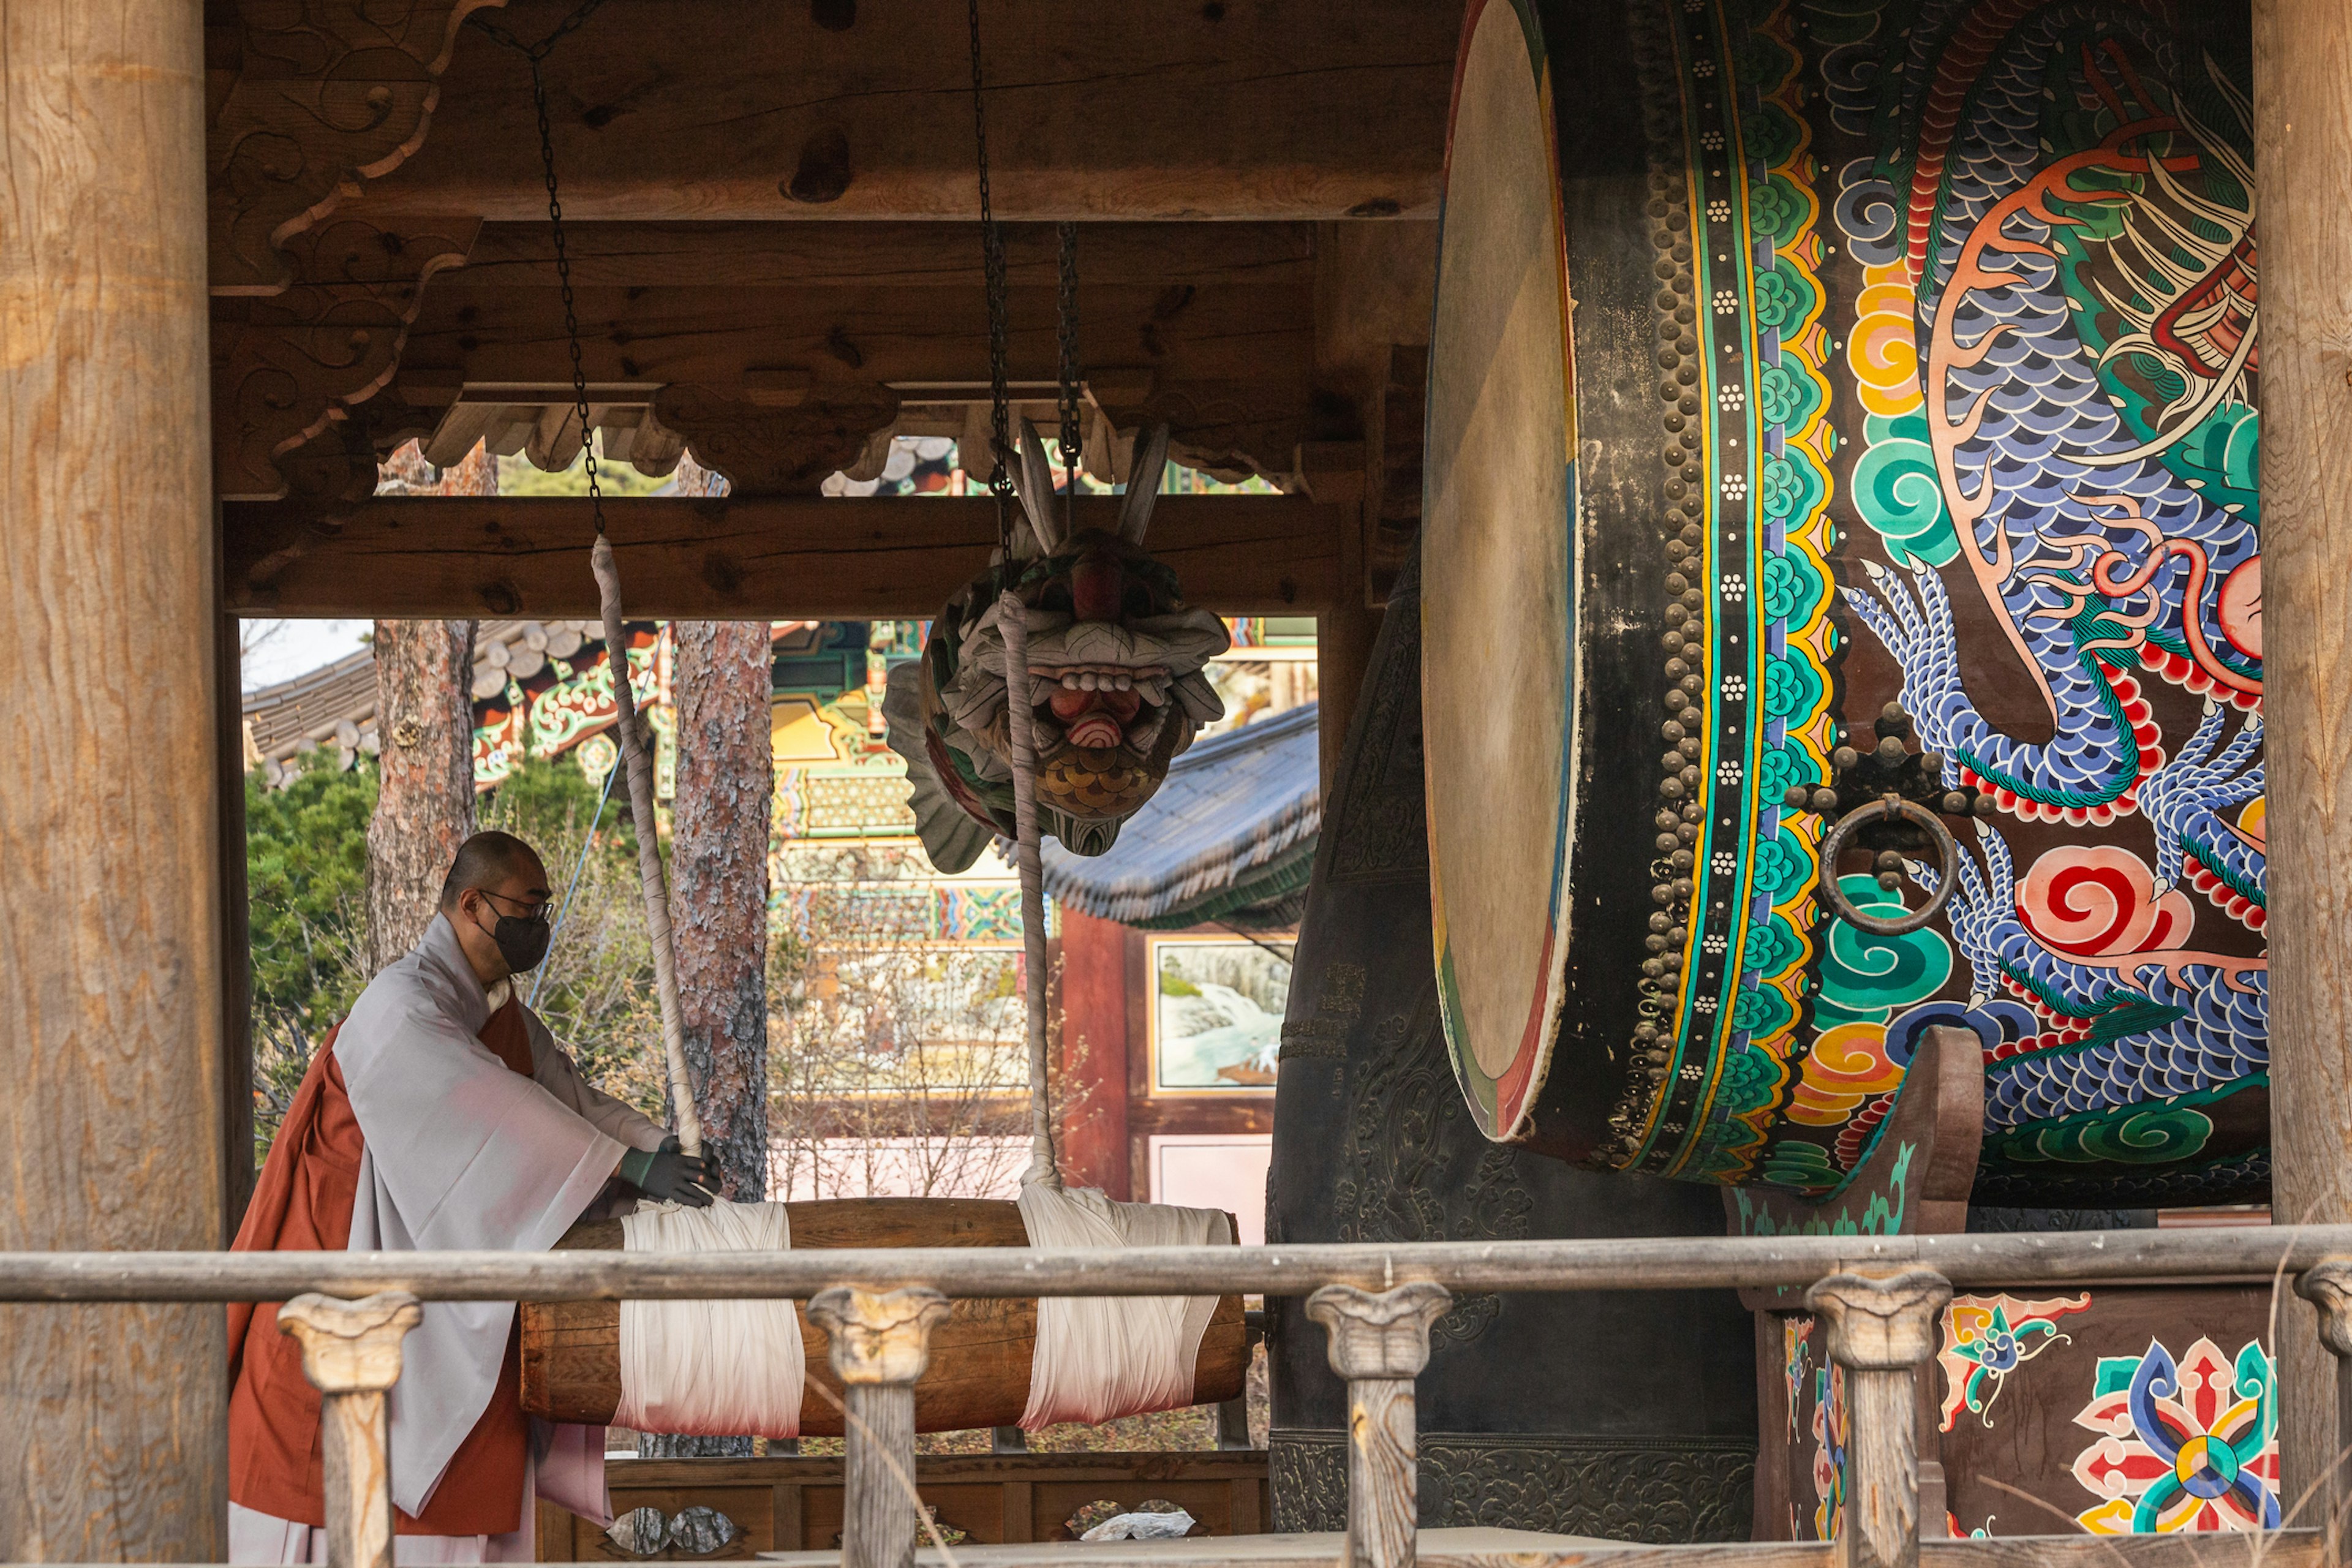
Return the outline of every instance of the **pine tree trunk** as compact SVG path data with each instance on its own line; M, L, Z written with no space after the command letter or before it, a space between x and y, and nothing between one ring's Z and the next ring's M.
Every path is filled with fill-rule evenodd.
M686 1052L698 1090L706 1158L717 1165L728 1197L754 1202L766 1195L766 1123L768 849L772 791L770 626L761 622L677 622L674 626L677 752L674 813L672 904Z
M458 845L475 830L471 683L475 621L377 621L373 642L378 684L377 728L381 746L379 802L368 833L369 966L377 971L407 952L422 935L436 908L440 888ZM379 494L482 496L498 492L497 461L480 444L459 464L436 471L411 441L382 466Z
M761 622L675 622L677 756L672 849L672 905L685 1049L698 1092L704 1155L717 1168L726 1197L750 1203L766 1195L766 1136L768 846L772 790L770 626ZM647 1435L640 1438L641 1456L664 1458L751 1456L750 1437Z
M376 621L373 642L378 685L378 729L381 739L379 800L368 830L368 900L370 969L378 971L415 946L437 908L439 890L458 846L475 828L470 686L474 621Z

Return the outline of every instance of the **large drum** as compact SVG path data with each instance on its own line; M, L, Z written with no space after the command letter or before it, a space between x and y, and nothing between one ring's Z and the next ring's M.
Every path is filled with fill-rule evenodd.
M928 1433L1018 1424L1027 1404L1037 1331L1037 1302L1028 1299L956 1299L947 1320L929 1333L928 1369L915 1389L916 1430ZM522 1302L519 1319L521 1405L528 1414L549 1420L605 1426L614 1418L621 1398L621 1314L618 1301ZM796 1251L864 1247L1027 1247L1030 1239L1016 1205L1009 1200L866 1198L787 1204L792 1245ZM1222 1402L1242 1394L1251 1354L1240 1296L1223 1296L1202 1336L1195 1364L1194 1402ZM829 1367L826 1333L807 1317L803 1302L797 1309L806 1368L800 1435L834 1436L845 1431L840 1384ZM554 1245L562 1249L622 1250L622 1224L616 1219L581 1222Z
M2268 1191L2255 249L2245 9L2024 0L1471 0L1458 64L1431 360L1423 551L1429 823L1444 1036L1481 1130L1570 1160L1709 1182L1833 1191L1871 1148L1925 1026L1959 1022L1981 1038L1988 1080L1980 1202L2122 1205L2254 1199Z

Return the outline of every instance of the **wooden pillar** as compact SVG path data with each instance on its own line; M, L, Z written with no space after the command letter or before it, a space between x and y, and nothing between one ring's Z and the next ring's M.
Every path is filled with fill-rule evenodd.
M2254 0L2254 79L2262 279L2262 486L2267 608L2278 610L2264 652L2269 830L2270 1047L2275 1215L2284 1222L2352 1222L2352 226L2343 209L2344 170L2352 167L2352 11L2339 0ZM2329 1443L2331 1366L2304 1313L2284 1318L2281 1375L2284 1496L2294 1498L2315 1479Z
M1061 1008L1062 1089L1060 1152L1065 1179L1072 1185L1098 1187L1113 1199L1130 1200L1132 1185L1129 1113L1129 927L1064 907L1061 910L1059 996Z
M1845 1371L1849 1415L1846 1504L1837 1543L1837 1568L1916 1568L1919 1557L1920 1506L1916 1380L1936 1349L1941 1311L1951 1297L1950 1285L1930 1270L1911 1270L1885 1277L1843 1274L1819 1280L1808 1292L1805 1303L1828 1323L1828 1353Z
M228 1247L240 1225L256 1179L252 1094L251 978L245 778L245 743L242 713L240 627L236 617L217 610L213 618L215 650L215 730L220 873L222 1066L223 1231L219 1246Z
M770 624L754 622L676 622L677 763L671 897L685 1047L696 1089L705 1157L717 1164L727 1198L757 1202L766 1195L768 1139L766 1121L768 857L773 784Z
M1307 1314L1328 1329L1329 1364L1348 1383L1349 1404L1346 1568L1412 1568L1416 1559L1418 1514L1416 1378L1428 1362L1430 1326L1452 1306L1451 1293L1433 1281L1414 1281L1378 1294L1346 1285L1326 1286L1308 1298Z
M406 1292L387 1290L352 1303L313 1292L298 1296L278 1308L279 1330L300 1342L305 1376L321 1394L320 1436L322 1464L327 1568L393 1568L394 1509L389 1471L387 1394L400 1376L404 1335L421 1321L421 1304Z
M808 1302L807 1317L828 1333L830 1366L844 1386L846 1416L841 1568L911 1568L919 1521L915 1492L914 1385L928 1364L928 1332L949 1316L949 1302L938 1290L910 1286L882 1294L838 1286L820 1293Z
M370 969L379 970L413 948L437 910L440 889L459 845L476 830L471 686L475 621L382 620L374 622L373 647L378 689L379 799L367 832Z
M221 968L206 316L202 8L181 0L127 0L102 5L0 0L0 672L11 736L0 752L0 1119L9 1194L0 1205L0 1249L215 1248L225 1227ZM219 1305L0 1307L0 1561L218 1561L225 1521L225 1316Z

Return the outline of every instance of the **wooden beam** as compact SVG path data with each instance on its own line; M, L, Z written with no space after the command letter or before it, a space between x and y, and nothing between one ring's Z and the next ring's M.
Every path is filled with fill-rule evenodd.
M804 489L853 459L898 399L919 403L940 387L967 397L988 382L988 316L976 223L575 223L568 233L586 375L593 384L656 387L655 414L735 482L736 491ZM1078 237L1078 350L1091 390L1121 428L1169 421L1182 461L1216 469L1281 474L1312 423L1317 237L1312 225L1104 224L1084 225ZM545 223L485 225L465 265L436 275L406 335L399 371L369 412L379 432L433 427L462 385L478 401L487 387L569 388L572 366L551 245ZM1051 382L1057 363L1057 240L1050 226L1008 229L1008 364L1014 379ZM324 421L325 401L315 414L261 406L261 421ZM761 406L762 388L790 386L789 405ZM732 466L719 456L719 433L734 438Z
M622 499L603 503L632 616L667 618L917 618L928 616L984 564L997 536L995 504L986 497ZM326 522L274 502L225 505L226 600L234 613L302 617L594 616L598 605L586 558L594 530L584 499L430 498L373 499ZM1283 495L1169 496L1158 501L1150 544L1181 578L1191 601L1229 615L1313 613L1332 601L1339 587L1339 536L1354 510ZM1115 526L1115 501L1098 497L1079 501L1081 526Z
M993 205L1003 218L1325 218L1435 213L1460 0L1360 0L1350 5L990 0L981 7ZM565 212L575 218L965 217L976 211L971 64L961 15L919 0L762 7L751 25L737 0L667 0L657 10L608 5L557 47L544 66ZM469 28L460 32L422 149L352 201L373 213L437 213L536 222L546 209L529 70L521 57ZM510 0L498 19L525 41L549 36L576 0Z
M983 283L981 226L962 215L939 221L574 221L567 199L566 252L577 288L824 288L872 289L980 289ZM1081 288L1306 284L1316 276L1318 226L1282 221L1184 222L1100 221L1079 226ZM440 288L558 288L551 237L542 205L532 219L482 224L459 272L442 278ZM1006 222L1003 226L1008 287L1051 291L1058 286L1058 228L1050 224ZM1403 242L1427 235L1433 258L1433 224L1328 226L1335 235L1396 231ZM1368 243L1355 239L1345 246L1350 256ZM1428 290L1418 299L1425 318Z
M8 697L12 741L0 756L0 1132L9 1192L0 1205L0 1250L161 1248L217 1258L226 1208L222 990L215 569L206 416L205 63L201 7L178 0L74 5L7 0L0 9L0 688ZM227 1462L225 1316L216 1307L0 1310L0 1562L222 1562Z
M2263 192L2263 477L2269 621L2265 702L2271 842L2268 931L2273 940L2270 1026L2275 1215L2289 1222L2352 1220L2352 996L2344 981L2352 965L2352 535L2342 521L2352 509L2352 232L2336 196L2352 157L2352 16L2338 0L2256 0L2253 10L2256 142ZM2331 1366L2305 1312L2282 1314L2284 1497L2298 1498L2343 1461L2332 1440Z

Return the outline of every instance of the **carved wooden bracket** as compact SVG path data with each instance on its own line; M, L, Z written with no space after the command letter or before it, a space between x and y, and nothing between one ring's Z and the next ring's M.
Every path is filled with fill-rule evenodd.
M236 0L234 19L208 26L207 51L214 81L207 135L211 291L216 295L275 295L292 286L301 271L279 252L297 235L320 223L364 179L383 177L422 147L459 27L468 15L505 0Z
M920 1287L907 1287L887 1292L873 1292L852 1287L835 1287L813 1297L806 1307L809 1318L828 1333L831 1367L845 1385L910 1384L919 1377L928 1363L928 1337L931 1329L949 1316L949 1301L938 1291Z
M1325 1325L1328 1334L1328 1355L1333 1370L1351 1382L1367 1379L1404 1380L1417 1377L1428 1360L1430 1326L1451 1308L1454 1299L1444 1287L1430 1281L1412 1281L1384 1292L1370 1292L1343 1283L1323 1287L1309 1297L1306 1310L1310 1319Z
M1806 1305L1827 1320L1830 1330L1828 1347L1832 1358L1851 1371L1909 1372L1935 1354L1941 1310L1951 1296L1950 1283L1931 1270L1915 1269L1881 1277L1857 1274L1834 1274L1815 1283L1807 1292Z
M1295 398L1268 399L1265 386L1252 383L1165 379L1155 378L1139 402L1107 401L1101 405L1113 424L1120 429L1135 429L1163 422L1171 426L1171 460L1199 469L1224 482L1236 482L1255 477L1283 480L1290 478L1299 445L1307 437L1307 392L1302 385Z
M289 479L278 459L310 440L390 383L409 326L415 319L425 283L434 273L463 261L480 226L478 221L445 226L440 233L398 232L349 218L299 235L286 249L298 280L279 294L230 304L215 321L212 346L214 442L216 493L227 500L271 500L288 493Z
M2337 1358L2352 1357L2352 1258L2330 1258L2298 1276L2294 1289L2318 1308L2319 1335L2324 1345Z
M396 1383L402 1368L401 1348L406 1333L421 1321L421 1308L414 1296L393 1290L352 1303L310 1292L282 1304L277 1316L281 1331L298 1339L302 1348L304 1373L323 1394L339 1394L385 1391Z
M735 496L814 494L831 474L854 466L874 434L889 426L898 413L899 395L887 387L871 383L814 384L800 403L782 406L756 388L739 389L691 384L668 385L654 395L653 411L660 425L684 437L698 464L725 475Z

